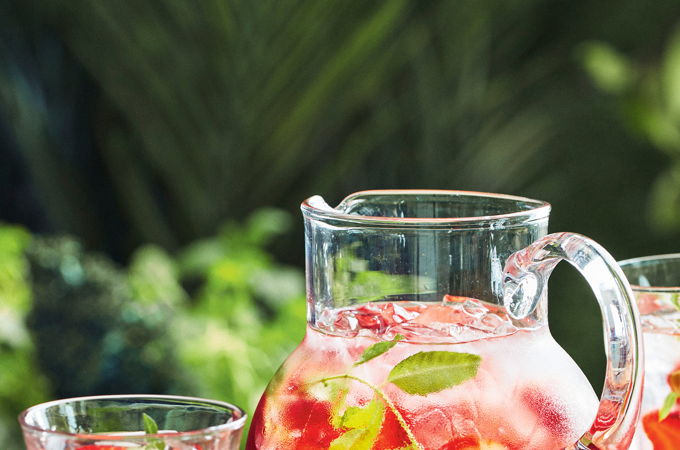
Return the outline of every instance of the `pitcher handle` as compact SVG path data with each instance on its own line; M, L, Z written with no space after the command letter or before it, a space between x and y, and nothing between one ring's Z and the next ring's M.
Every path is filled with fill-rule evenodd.
M639 333L639 317L630 286L623 273L610 254L601 246L587 237L572 233L556 233L548 235L509 257L505 267L504 280L504 303L511 316L520 320L533 312L539 301L552 271L559 261L565 260L577 268L587 281L594 292L602 312L607 361L605 381L596 418L590 429L568 449L629 449L640 412L643 374L641 363L643 354L642 343Z

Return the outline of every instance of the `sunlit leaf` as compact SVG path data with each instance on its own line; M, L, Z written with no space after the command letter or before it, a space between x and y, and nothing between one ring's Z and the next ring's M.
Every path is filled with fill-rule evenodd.
M609 92L616 93L622 92L630 86L635 76L633 67L626 57L621 54L610 45L603 42L591 41L581 45L580 52L581 61L586 71L591 77L596 85L601 89Z
M393 368L387 379L409 394L425 395L443 390L462 383L476 376L481 359L478 355L445 351L418 352L404 359Z

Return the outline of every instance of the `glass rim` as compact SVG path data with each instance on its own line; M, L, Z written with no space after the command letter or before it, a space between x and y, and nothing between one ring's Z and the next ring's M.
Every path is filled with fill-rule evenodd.
M169 437L179 437L209 435L226 431L237 431L243 427L247 419L247 414L243 409L231 403L197 397L170 395L138 394L120 394L116 395L99 395L76 397L54 400L31 406L22 411L17 418L22 429L35 432L71 438L107 440L109 441L154 438L161 439ZM125 436L118 434L94 433L77 433L45 429L28 423L26 419L28 415L37 410L68 403L99 400L124 400L126 399L167 400L181 402L199 402L211 406L225 408L241 415L238 419L220 424L196 430L191 430L173 433L162 433L146 434L138 436Z
M308 198L302 202L301 207L304 214L316 219L336 221L366 226L407 227L424 227L422 226L463 228L478 227L484 227L500 229L519 224L525 224L545 219L549 216L551 206L548 202L515 195L459 190L417 189L379 189L359 191L346 196L335 208L330 207L321 196L317 195ZM459 217L443 217L439 218L372 216L358 215L345 213L337 209L349 203L355 198L368 195L400 195L405 196L428 195L435 195L463 197L472 197L507 200L527 204L530 208L499 214ZM506 223L496 224L501 221Z
M625 273L626 268L638 264L652 265L669 260L678 260L680 263L680 253L672 253L668 254L662 254L645 256L632 258L619 261L617 263ZM680 292L680 286L643 286L632 283L629 284L634 291L642 292L657 293L676 293Z

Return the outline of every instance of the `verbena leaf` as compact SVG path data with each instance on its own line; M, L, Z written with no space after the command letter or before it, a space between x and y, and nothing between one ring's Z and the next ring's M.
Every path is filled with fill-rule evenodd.
M432 351L430 352L419 352L401 361L393 368L388 377L388 381L392 382L404 391L410 394L423 395L434 393L461 383L476 376L479 365L482 357L473 354L442 351Z
M341 428L350 429L331 442L329 450L370 450L373 446L375 439L379 432L384 418L384 406L381 400L373 398L365 407L348 407L342 417L341 424Z
M158 425L152 417L145 413L143 413L144 429L145 434L158 434L159 430ZM164 450L165 444L159 439L150 439L148 444L144 447L150 450Z
M158 426L154 419L152 417L145 413L143 413L144 429L145 433L148 434L158 434Z
M359 429L353 429L346 432L330 443L329 450L349 450L370 449L372 446L362 446L360 441L363 441L365 430Z
M390 349L395 346L398 341L404 338L402 335L398 334L390 341L383 341L372 345L365 350L362 354L360 358L353 366L357 366L377 357L388 351Z
M342 424L342 428L360 428L369 429L381 424L384 411L384 404L378 399L374 398L365 407L349 407L343 415Z
M669 414L671 410L680 395L672 392L667 395L659 412L659 422L663 421Z
M349 392L347 385L346 380L335 380L335 383L330 383L331 387L329 391L328 397L332 406L331 409L331 424L336 428L343 428L344 413L346 406L346 399Z

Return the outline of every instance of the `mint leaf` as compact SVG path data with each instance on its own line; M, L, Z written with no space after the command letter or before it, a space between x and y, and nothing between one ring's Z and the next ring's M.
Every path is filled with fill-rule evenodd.
M353 429L346 432L331 442L328 450L369 450L372 446L372 442L367 446L363 446L361 442L364 436L364 430L360 429Z
M329 450L370 450L373 446L375 440L380 430L384 417L385 408L383 404L379 399L373 398L365 407L349 407L342 416L341 427L349 430L330 443Z
M401 334L397 334L392 340L388 341L383 341L372 345L367 348L362 354L360 358L353 366L357 366L377 357L381 355L389 350L396 345L396 343L404 338Z
M147 414L143 412L144 430L145 434L158 434L159 429L157 424L153 418Z
M349 407L343 415L341 425L344 428L361 428L366 429L379 427L381 425L384 412L384 405L379 399L373 398L365 407Z
M424 395L437 392L461 383L476 376L481 359L478 355L445 351L432 351L430 352L419 352L399 362L390 372L388 380L409 394Z
M662 407L659 411L659 422L663 421L670 413L671 410L680 395L674 392L670 392L664 400Z
M143 414L144 430L145 434L150 434L154 435L159 433L159 429L157 424L153 418L144 412ZM165 444L159 439L149 439L149 443L145 447L146 449L165 450Z

